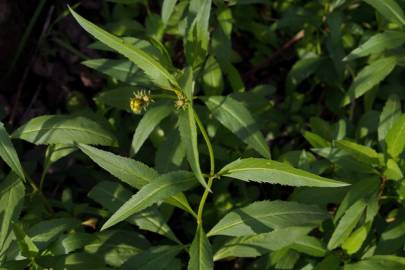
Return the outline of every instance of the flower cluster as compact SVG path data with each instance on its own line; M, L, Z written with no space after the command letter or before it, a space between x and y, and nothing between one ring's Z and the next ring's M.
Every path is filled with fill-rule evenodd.
M136 114L140 114L142 111L142 109L146 110L149 105L154 102L153 98L151 96L150 91L142 90L141 90L137 92L134 92L134 96L130 99L130 107L132 111Z

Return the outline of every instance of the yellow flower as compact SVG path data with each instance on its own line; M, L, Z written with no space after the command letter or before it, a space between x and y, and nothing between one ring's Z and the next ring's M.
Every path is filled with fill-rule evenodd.
M130 107L132 111L136 114L140 114L142 111L142 109L146 110L146 109L150 104L151 103L155 102L154 101L150 94L150 91L147 92L146 90L141 90L135 93L134 91L134 98L133 96L130 100Z

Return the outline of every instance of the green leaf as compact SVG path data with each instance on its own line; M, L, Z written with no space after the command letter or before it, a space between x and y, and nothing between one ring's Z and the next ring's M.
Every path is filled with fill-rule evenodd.
M347 253L347 254L351 255L357 252L361 247L364 241L366 240L368 232L368 225L363 225L352 233L347 239L343 242L342 247Z
M195 71L203 63L207 54L209 42L209 21L211 10L211 0L199 1L193 0L190 4L190 9L189 11L190 17L194 15L196 16L189 27L185 37L185 44L184 48L187 62Z
M218 175L234 178L245 181L261 182L286 185L297 186L331 187L340 187L350 185L346 183L322 177L303 170L297 169L286 164L275 161L256 158L249 158L245 159L239 159L227 165L219 171Z
M360 219L367 205L364 200L359 200L351 206L346 212L338 224L329 241L327 246L329 250L334 249L342 244L348 237Z
M222 70L221 70L220 66L216 60L214 56L210 56L207 60L204 67L202 78L204 93L207 95L220 95L223 91L224 86Z
M354 142L346 140L341 140L336 142L336 147L344 150L351 154L353 157L360 161L371 164L379 164L380 160L380 157L382 161L382 157L373 149L367 146L358 144Z
M176 89L179 90L180 88L175 78L156 60L140 49L111 34L95 25L82 17L69 7L70 12L78 22L87 32L100 41L126 57L133 62L148 75L155 84L163 89L170 90Z
M133 187L139 189L143 186L151 182L158 177L158 173L156 171L142 163L129 158L124 157L102 150L96 148L88 145L80 144L78 146L80 150L93 160L94 162L117 178Z
M176 5L177 0L164 0L162 5L161 14L162 20L164 24L166 24L168 23L171 16L173 12Z
M381 114L380 116L378 130L378 139L381 143L384 140L388 132L402 113L401 108L401 101L399 97L397 95L393 94L394 95L390 95L385 104Z
M190 247L190 259L188 265L188 270L214 270L213 255L212 248L210 243L201 225L199 225L192 243Z
M139 68L131 62L127 60L100 59L93 59L87 60L82 62L82 64L88 67L98 71L110 77L126 83L136 85L137 80L139 76L142 76L141 72L139 72Z
M386 164L386 168L384 172L384 175L387 179L392 180L399 180L403 178L404 177L400 167L399 167L398 163L393 160L394 159L389 159Z
M101 204L104 208L108 209L112 213L118 210L120 207L122 205L131 198L132 193L125 189L122 185L113 182L103 181L94 186L87 196ZM133 224L136 224L139 228L160 234L172 240L177 242L178 240L175 236L170 228L166 223L163 217L159 211L156 207L152 206L128 218L127 221Z
M387 32L380 33L373 36L364 43L354 50L342 60L347 61L366 56L373 54L377 54L382 52L386 50L392 49L400 46L405 43L405 33L400 31L385 31Z
M399 5L397 4L395 0L383 0L385 1L377 0L363 0L367 3L372 6L382 15L389 21L393 22L397 24L401 27L405 25L405 15L403 11Z
M77 146L97 164L117 178L135 188L139 189L150 182L154 181L159 175L155 170L142 163L129 158L124 157L87 145L81 144ZM178 194L167 200L167 202L188 212L194 214L185 197L184 194Z
M180 246L154 246L149 249L135 255L125 262L120 269L125 270L131 270L135 269L140 270L162 270L166 269L169 270L168 265L169 267L174 260L176 255L181 251L182 247Z
M328 213L315 206L302 204L294 202L276 201L262 201L260 202L255 202L243 208L232 211L223 217L211 230L208 234L208 236L217 235L240 236L269 232L273 229L278 229L290 226L315 226L320 225L321 222L328 217Z
M261 132L257 129L255 121L248 110L241 103L230 97L218 96L212 96L204 100L207 106L213 115L218 121L261 155L266 158L270 158L270 153L269 148Z
M70 234L65 235L61 235L48 249L52 254L53 255L63 255L68 254L76 250L83 248L83 247L96 239L96 236L95 236L91 234L79 232L75 232Z
M178 171L159 176L159 177L143 187L116 211L104 225L101 230L104 230L124 220L130 216L160 201L168 198L179 193L189 189L196 185L195 179L194 175L188 172Z
M290 247L298 252L307 254L311 256L318 257L324 257L327 252L327 251L323 246L319 239L316 238L311 236L307 236L305 235L296 240Z
M10 173L0 184L0 246L0 254L6 251L10 243L7 239L12 231L12 225L17 222L21 211L23 206L23 202L25 194L25 188L22 182L14 173Z
M131 156L137 153L143 144L152 132L159 124L164 118L168 117L173 110L171 105L167 104L161 104L163 105L150 107L142 118L138 125L136 129L132 140L131 149Z
M397 62L397 57L385 57L387 58L382 58L373 62L361 70L356 77L353 82L350 88L344 97L342 101L342 106L348 105L351 101L360 97L369 91L387 77L395 67Z
M96 122L87 118L80 116L45 115L32 119L22 126L13 132L12 137L22 139L35 144L62 144L79 143L100 145L113 146L117 146L117 141L115 136L110 130Z
M247 236L232 238L229 240L215 252L214 261L220 260L229 257L255 257L260 256L271 251L279 250L290 245L308 233L311 229L303 227L288 227L261 234L251 236Z
M21 224L17 223L15 223L13 227L14 234L15 234L21 255L28 258L34 258L38 254L39 250L32 240L25 232Z
M96 101L109 106L110 107L117 108L122 110L126 110L127 112L131 112L130 103L130 99L133 97L134 93L134 89L133 87L123 86L125 87L121 87L114 89L101 92L94 98L95 100Z
M304 58L297 61L289 72L286 81L286 88L289 93L293 92L300 83L307 78L317 71L317 70L324 59L324 58L318 56L314 56L312 57Z
M396 158L402 153L405 147L405 114L404 114L396 120L394 124L389 130L385 138L385 141L387 145L387 152L392 156L390 157Z
M91 254L96 254L100 261L105 264L118 268L125 262L130 258L139 253L151 247L148 240L142 235L136 232L132 229L133 230L111 230L103 232L93 233L96 237L94 241L89 244L85 246L84 251ZM85 267L83 270L90 268Z
M186 148L181 142L179 131L176 129L169 132L165 139L159 146L155 155L155 166L157 170L161 173L165 173L171 171L180 169L185 159L186 155Z
M199 161L199 157L197 137L197 129L195 120L194 116L194 112L193 107L189 105L187 109L183 111L180 111L178 115L179 119L179 129L182 143L186 146L186 156L192 170L196 176L199 182L205 187L207 186L206 182L202 174Z
M2 122L0 122L0 157L4 160L6 164L10 166L10 167L18 177L24 181L25 181L25 177L24 172L17 154L15 149L5 128Z
M376 255L371 257L365 258L365 259L353 264L348 264L344 266L344 270L396 270L405 269L405 258L389 255Z

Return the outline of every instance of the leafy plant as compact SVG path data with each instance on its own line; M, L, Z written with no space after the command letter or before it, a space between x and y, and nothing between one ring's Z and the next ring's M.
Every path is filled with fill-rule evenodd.
M161 4L161 16L151 12L148 1L110 1L126 30L122 33L110 26L108 31L84 18L70 7L70 13L83 29L98 41L89 46L104 53L117 52L122 58L86 60L82 63L107 77L107 88L94 98L95 110L81 105L68 115L47 115L33 118L9 135L1 123L0 130L0 155L11 170L0 183L0 214L1 218L0 259L3 269L179 269L200 270L219 269L405 269L404 250L405 233L403 216L405 193L404 177L405 121L402 106L401 80L405 21L402 4L394 1L245 1L182 1L164 0ZM296 59L275 73L286 80L271 84L255 82L255 88L249 85L250 79L267 80L266 66L282 53L273 49L280 47L279 32L294 38L281 47L287 50L294 42ZM33 179L36 164L21 163L10 138L47 146L38 181ZM136 22L124 9L142 6L148 11L144 25L138 30L128 27ZM58 176L47 175L50 167L65 164L68 156L74 156L76 163ZM249 37L248 58L233 48L234 40L243 35ZM66 185L58 196L49 196L46 185L63 185L72 180L76 186ZM250 70L241 75L244 65Z

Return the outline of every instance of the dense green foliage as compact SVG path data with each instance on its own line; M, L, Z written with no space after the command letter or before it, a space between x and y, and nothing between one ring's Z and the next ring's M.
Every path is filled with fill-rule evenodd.
M208 270L212 269L405 270L405 116L402 112L405 56L405 2L401 0L319 0L315 1L217 0L108 0L105 26L96 25L80 15L80 8L69 8L69 12L85 31L96 40L88 46L107 58L86 60L82 64L106 76L107 83L104 90L95 96L93 106L81 103L80 98L69 100L69 114L38 116L9 134L0 122L0 155L5 164L0 183L0 269L79 269ZM23 141L47 147L42 165L19 159ZM39 178L33 177L38 165L43 171ZM54 166L59 168L57 175L47 173ZM57 193L52 192L56 186L63 191Z

